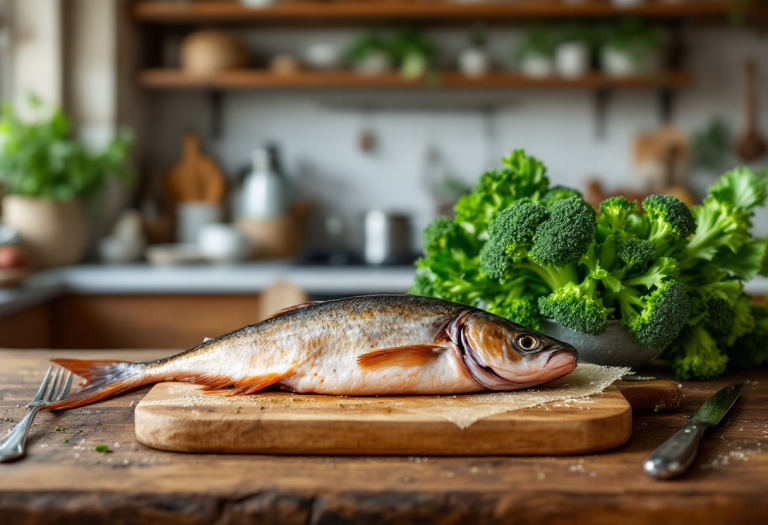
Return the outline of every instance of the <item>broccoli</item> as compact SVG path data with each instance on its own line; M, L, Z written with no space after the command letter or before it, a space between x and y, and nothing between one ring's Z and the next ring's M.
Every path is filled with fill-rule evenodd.
M583 200L583 194L578 190L563 186L558 185L551 188L540 201L543 206L549 207L558 202L573 197L577 197Z
M642 268L653 258L655 247L652 241L635 237L624 238L616 241L615 247L616 255L626 266L626 271L635 267Z
M731 332L734 326L736 315L733 305L723 293L719 295L713 295L706 303L707 312L706 317L707 322L706 325L708 329L719 338L724 337Z
M674 372L677 377L684 380L694 378L705 380L710 380L716 378L725 372L728 361L728 357L718 348L715 340L702 325L693 327L689 326L684 327L680 334L669 349L671 355L673 359L672 363Z
M481 251L480 260L481 265L493 279L502 279L510 269L513 262L518 262L526 257L536 230L541 223L549 217L545 209L529 200L525 199L515 203L495 216L488 229L489 240Z
M683 287L675 281L670 281L659 284L650 294L641 294L637 288L629 287L624 288L618 295L618 301L621 311L622 323L633 332L636 342L648 348L663 348L674 340L686 323L690 312L690 300Z
M729 367L735 370L756 368L768 364L768 308L763 306L750 305L751 313L754 320L754 329L742 335L727 349L727 353L729 360Z
M637 217L638 211L637 203L628 201L625 197L619 196L615 196L604 200L600 205L600 216L598 220L598 232L600 240L604 239L609 235L617 231L625 230L631 217Z
M556 202L549 210L549 218L540 224L533 238L533 245L529 255L533 262L540 265L552 265L556 267L561 267L578 261L587 251L594 241L596 225L596 211L580 197L572 197Z
M553 319L562 325L582 333L593 335L599 335L607 329L609 314L613 311L604 306L602 302L596 294L597 281L587 277L581 284L577 285L572 282L566 284L549 295L539 299L539 308L542 315Z
M424 249L426 253L433 253L447 248L448 240L449 236L453 233L456 226L455 222L450 217L438 217L431 222L423 232L423 239Z
M665 195L651 195L643 201L642 206L646 213L645 220L650 226L648 238L653 242L656 248L654 256L658 257L670 252L676 245L678 241L687 239L696 229L696 221L690 209L681 201L673 196Z

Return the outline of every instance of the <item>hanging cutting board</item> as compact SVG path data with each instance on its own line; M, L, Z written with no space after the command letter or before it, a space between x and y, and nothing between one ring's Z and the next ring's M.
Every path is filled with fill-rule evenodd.
M161 383L154 387L136 409L136 435L139 442L154 448L181 452L356 455L555 455L578 454L607 450L622 445L630 438L632 425L632 407L616 386L610 386L603 394L592 396L588 410L577 404L559 403L490 416L462 429L439 415L430 415L429 407L444 401L434 396L409 397L409 403L423 404L424 411L417 413L400 409L393 399L391 403L383 398L338 398L333 396L299 395L282 392L266 392L253 396L229 397L224 393L198 394L198 386L175 383ZM651 381L644 383L617 382L641 408L660 406L664 411L679 408L679 392L676 385L667 381Z
M219 203L223 201L225 192L225 178L222 172L211 158L207 157L201 150L199 138L194 133L189 133L184 136L182 158L176 166L172 168L166 179L166 190L174 202L196 202Z

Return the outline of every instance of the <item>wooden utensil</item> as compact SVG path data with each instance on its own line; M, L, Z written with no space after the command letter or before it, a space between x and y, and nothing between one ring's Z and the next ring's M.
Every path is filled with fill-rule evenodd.
M747 60L744 66L746 95L746 107L747 129L746 133L738 142L736 148L736 153L743 161L748 162L758 159L766 153L767 148L765 140L760 134L757 128L757 115L758 111L757 104L756 85L757 81L756 76L756 66L753 60Z
M189 133L184 136L183 143L183 153L181 161L172 169L166 180L166 189L172 200L177 203L188 202L195 202L220 203L224 200L225 186L225 177L214 161L202 153L198 137L193 133Z

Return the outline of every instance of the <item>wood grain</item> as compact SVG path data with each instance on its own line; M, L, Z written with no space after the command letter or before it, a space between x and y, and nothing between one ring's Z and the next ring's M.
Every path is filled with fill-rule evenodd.
M343 523L398 524L544 524L635 525L696 522L710 524L763 523L768 512L768 454L761 451L768 448L768 418L768 370L731 375L712 382L683 382L683 406L680 414L635 414L632 435L628 443L608 453L558 457L391 457L180 454L153 450L135 441L133 411L147 389L62 414L40 413L31 430L29 456L21 462L0 465L0 515L4 524L86 523L90 525L135 524L302 524L322 525ZM738 381L747 382L742 398L725 420L706 435L697 461L685 478L671 482L655 481L642 474L642 461L658 445L673 434L705 399L722 387ZM15 406L32 398L51 356L135 360L149 360L169 354L165 351L0 351L0 435L14 423L2 421L4 417L21 418L27 409ZM104 455L92 451L96 444L108 444L113 453ZM54 426L66 428L69 443L62 443L62 433L54 431Z
M41 305L0 318L0 347L11 348L44 348L51 347L50 324L50 313L47 305Z
M292 74L276 74L267 70L248 69L225 71L211 75L192 75L176 69L147 69L139 74L139 84L145 88L162 89L265 89L286 88L321 89L344 88L395 88L428 89L459 88L597 88L610 87L633 88L686 87L694 81L688 72L669 72L654 76L617 78L598 73L592 73L573 79L558 77L537 78L509 72L493 72L480 77L469 77L453 71L442 72L436 85L431 84L424 79L406 80L397 72L372 75L362 75L352 71L302 71Z
M253 401L220 393L205 394L201 404L178 406L179 389L172 382L155 385L136 411L136 436L140 443L164 450L185 452L356 455L546 455L581 454L607 450L624 444L630 438L632 415L630 405L615 387L609 387L604 394L593 396L590 410L555 405L520 410L484 418L464 430L438 415L416 414L398 408L394 402L368 398L347 398L342 406L334 396L305 395L297 396L281 392L257 393L259 406L253 405ZM427 410L445 401L433 396L408 398L416 409Z
M635 411L676 412L680 410L682 403L682 393L678 382L663 380L654 380L650 381L619 381L614 384L627 400Z
M258 321L259 309L259 297L254 295L88 295L64 297L53 302L51 307L52 339L55 347L91 349L106 348L164 348L181 349L193 347L201 343L205 337L217 337Z

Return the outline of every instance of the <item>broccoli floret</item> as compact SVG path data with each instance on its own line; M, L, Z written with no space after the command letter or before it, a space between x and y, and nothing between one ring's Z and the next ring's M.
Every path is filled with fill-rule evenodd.
M485 244L481 251L479 261L481 266L490 278L502 281L511 269L513 264L513 260L507 252L504 245L500 242L495 240L491 240Z
M625 288L619 293L618 298L621 311L622 321L634 334L636 342L648 348L663 348L674 340L687 321L690 311L690 300L683 287L678 282L670 281L662 284L649 293L643 295L635 288Z
M619 239L615 245L616 255L626 266L628 270L634 267L643 267L653 258L655 247L652 241L635 237L630 237L623 239Z
M768 364L768 308L764 306L759 306L753 305L750 307L752 316L754 320L754 326L752 330L736 339L732 345L727 350L727 354L729 358L729 369L739 370L756 368Z
M714 295L706 302L707 314L707 329L721 338L731 332L734 326L736 315L733 305L724 295Z
M528 200L524 199L515 203L507 209L496 215L488 229L489 239L503 244L508 252L516 251L521 247L525 252L529 249L533 238L539 225L548 218L548 213L544 208Z
M438 217L431 222L423 232L423 239L424 249L426 253L430 253L445 249L447 246L447 240L456 227L456 225L450 217Z
M553 319L562 325L582 333L593 335L599 335L607 329L609 315L613 310L605 307L596 292L597 281L587 277L580 285L570 282L548 295L539 299L539 308L542 315Z
M688 326L684 327L679 336L670 348L673 369L677 377L684 380L690 379L711 380L723 374L726 370L728 358L718 347L714 339L702 325L692 327Z
M669 252L677 243L677 241L686 239L696 231L696 221L689 208L681 201L673 196L665 195L652 195L643 200L643 207L646 212L646 219L650 226L649 238L656 246L656 256Z
M559 185L551 188L544 196L541 200L541 204L546 207L550 207L557 202L573 197L577 197L583 200L583 194L579 191L575 189Z
M598 220L598 230L603 238L617 231L626 229L628 219L639 212L636 202L631 202L622 196L615 196L604 200L600 205L600 216Z
M434 286L434 276L431 272L421 271L417 271L412 284L409 290L409 294L428 297L437 296L437 292Z
M493 296L483 297L484 309L490 312L532 329L539 329L541 316L538 309L537 300L543 291L537 290L535 284L533 286L526 277L519 277L501 285L498 290L494 290Z
M588 250L594 241L596 225L596 211L580 197L572 197L555 203L550 209L550 215L548 219L540 224L533 238L533 246L529 254L532 261L541 265L552 265L556 267L561 267L578 261Z

